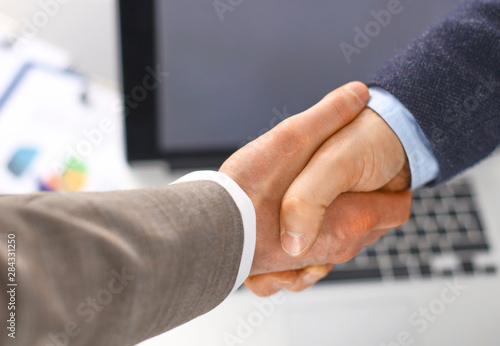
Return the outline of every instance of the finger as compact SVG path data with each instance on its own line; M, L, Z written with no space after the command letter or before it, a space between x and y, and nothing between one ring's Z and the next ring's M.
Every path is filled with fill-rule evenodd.
M247 177L238 181L244 191L251 196L255 193L253 184L259 176L265 174L267 179L259 185L268 184L273 187L273 191L279 191L279 200L296 177L306 165L316 150L332 135L350 122L365 108L369 98L369 94L367 86L360 82L351 82L333 91L312 107L301 113L285 119L274 128L248 144L236 152L221 166L220 171L231 177ZM257 177L251 177L256 174L254 169L247 170L248 162L253 162L258 172Z
M356 256L360 249L383 235L384 230L401 226L407 221L410 215L412 196L411 191L389 192L376 191L365 193L349 193L341 194L327 209L319 238L305 260L310 258L313 263L341 263L349 260Z
M260 137L258 141L266 142L267 139L276 139L282 150L286 143L290 143L297 148L297 144L301 144L302 150L296 154L301 158L306 158L307 162L315 151L333 134L351 122L365 108L369 98L368 88L362 82L351 82L333 91L323 98L320 102L303 112L287 119L280 123L272 130Z
M297 271L293 270L280 272L262 274L249 277L245 282L245 286L249 289L255 294L262 297L268 296L273 294L279 291L284 288L288 287L292 285L296 282L297 278Z
M411 191L406 190L401 192L392 192L378 191L362 193L346 193L341 195L328 207L322 231L326 234L331 230L337 229L337 231L346 230L343 232L356 232L356 236L363 236L373 230L387 229L398 227L405 223L408 219L411 211L412 195Z
M368 233L365 237L363 241L362 247L366 247L372 245L387 233L388 229L382 229L378 230L374 230Z
M303 269L298 272L298 277L296 282L292 285L285 288L290 291L297 292L302 291L310 287L328 275L328 274L333 268L333 264L322 265L310 266Z
M286 189L290 185L294 178L300 173L316 150L332 135L350 122L364 109L369 98L368 88L362 82L352 82L341 87L332 92L314 106L303 112L285 120L250 144L242 149L248 150L255 149L258 154L261 165L271 167L276 171L276 166L283 165L288 170L286 175L281 174L282 178L286 180ZM283 157L293 157L293 164L290 164L290 160L284 160Z
M364 108L369 98L367 87L363 84L359 82L353 82L339 88L328 95L319 103L290 121L281 123L276 129L276 133L283 139L283 135L293 120L294 128L300 132L292 135L292 141L296 142L300 138L304 141L299 152L300 157L295 158L304 160L303 165L299 165L299 170L293 173L298 174L305 167L310 158L319 147L332 135L351 122ZM308 240L293 232L289 232L285 234L281 230L282 237L281 237L283 249L291 255L295 255L303 250L308 244ZM270 137L274 133L268 133Z
M371 110L366 110L351 123L329 138L314 155L286 192L282 202L280 223L283 247L291 256L300 256L305 254L314 243L321 229L326 209L339 194L348 191L371 191L379 188L390 181L401 169L405 160L398 160L393 158L404 157L404 150L396 135L387 136L388 131L392 132L384 120Z
M410 188L411 182L411 171L408 159L405 154L405 162L400 172L387 184L383 186L380 190L387 191L401 191Z
M353 82L339 88L328 95L316 105L305 111L284 121L272 130L242 148L232 155L222 166L220 171L233 179L252 200L257 211L257 241L255 257L252 267L252 274L269 272L261 259L269 256L267 250L279 244L279 207L285 192L296 177L300 173L319 146L334 133L354 119L365 106L369 98L368 88L362 82Z

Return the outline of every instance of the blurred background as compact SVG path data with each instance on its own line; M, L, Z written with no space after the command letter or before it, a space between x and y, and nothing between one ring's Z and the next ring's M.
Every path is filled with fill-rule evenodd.
M0 151L0 194L25 193L40 191L112 190L125 188L128 171L125 156L119 74L119 46L117 8L117 1L107 0L73 1L57 0L24 0L15 2L0 0L0 34L2 42L0 53L0 133L2 140L2 147Z
M61 15L54 16L45 27L40 27L36 37L47 41L68 51L75 67L84 72L115 83L119 84L119 47L118 32L117 1L113 0L69 0L61 1L60 11ZM0 0L0 12L22 21L24 17L32 22L34 17L42 8L42 4L48 4L53 1L23 0L14 1L6 0Z
M273 300L257 298L241 289L211 313L144 344L149 346L164 345L218 345L225 344L300 346L305 345L498 345L500 338L497 327L500 310L500 277L497 269L500 264L500 215L498 211L500 191L499 171L500 161L498 157L476 168L469 177L435 190L425 189L416 193L412 218L405 228L390 231L384 239L361 253L355 260L339 265L323 284L302 295L284 294ZM52 191L106 190L166 184L185 172L169 172L163 160L129 167L126 160L121 99L118 0L0 0L0 194ZM439 320L421 333L408 319L440 297L441 292L457 277L468 288L456 302L446 306L446 313L440 312ZM351 65L340 59L330 73L338 75L361 69L377 58L383 63L406 39L398 44L391 35L399 35L398 30L388 30ZM434 12L425 11L424 2L404 2L410 10L393 22L405 28L422 21L424 27L455 5L456 0L427 1ZM265 129L289 112L298 111L286 103L279 103L251 119L260 128ZM352 41L352 26L372 20L369 10L360 14L356 21L347 15L345 31L335 30ZM209 15L216 29L230 27L231 21L220 22L211 7ZM373 1L363 3L363 8L387 8L388 0ZM412 343L391 342L407 331L411 334ZM232 12L233 25L249 14L243 10ZM356 0L339 1L345 7L356 6ZM252 328L247 327L254 317L261 318ZM181 6L181 1L164 1L165 4ZM241 342L231 343L226 340L236 335ZM215 114L203 114L204 119L213 120ZM212 7L212 0L206 0L202 5ZM144 70L141 65L138 76L143 79ZM337 44L329 49L340 54ZM8 31L24 34L14 38ZM147 138L137 136L132 138L139 142ZM192 140L191 132L183 136ZM260 132L252 130L251 134L255 136ZM247 332L242 336L240 331L246 328Z

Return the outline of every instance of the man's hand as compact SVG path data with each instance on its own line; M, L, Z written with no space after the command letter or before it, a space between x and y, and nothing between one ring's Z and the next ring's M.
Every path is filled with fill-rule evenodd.
M272 295L283 288L293 291L300 291L309 287L326 276L333 267L330 263L341 263L353 258L364 247L370 245L386 233L387 229L397 227L406 222L409 216L411 204L411 191L404 191L399 193L387 192L353 193L342 194L327 208L322 229L315 243L307 255L294 260L302 265L300 270L288 270L251 276L245 281L245 285L256 294L262 296ZM280 256L272 259L277 262L297 264Z
M374 192L370 194L356 194L341 196L338 203L324 210L321 238L313 249L314 240L320 232L321 227L308 244L311 252L299 260L292 258L281 250L280 233L280 209L283 198L298 176L309 184L310 169L304 177L302 171L312 164L311 158L317 157L320 147L332 148L331 143L332 135L339 133L348 126L364 108L369 98L367 87L355 81L331 93L315 106L308 110L284 121L275 128L240 150L224 163L220 171L226 174L239 184L251 199L256 209L257 217L257 243L251 275L289 270L284 275L296 275L289 271L313 265L320 265L345 260L361 247L379 237L385 228L397 226L405 221L409 213L409 193ZM337 149L339 157L348 148L340 147ZM296 282L284 276L282 282ZM349 157L354 151L347 151L345 157ZM347 171L342 173L348 176L351 172ZM322 267L330 270L331 265ZM327 162L331 167L331 159Z
M297 257L305 255L315 243L324 223L328 206L342 193L351 191L355 192L372 191L380 189L398 191L408 188L410 184L410 174L405 152L397 136L381 117L372 110L367 107L356 119L329 138L314 155L286 192L282 202L280 223L283 249L292 256ZM345 251L354 245L344 241L342 245Z

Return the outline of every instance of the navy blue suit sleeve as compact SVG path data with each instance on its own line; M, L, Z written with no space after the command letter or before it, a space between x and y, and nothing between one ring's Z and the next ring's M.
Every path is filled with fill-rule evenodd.
M434 184L447 180L489 155L500 143L500 0L467 1L453 13L413 42L389 61L372 79L369 85L384 88L400 100L414 116L429 141L440 166L440 173Z

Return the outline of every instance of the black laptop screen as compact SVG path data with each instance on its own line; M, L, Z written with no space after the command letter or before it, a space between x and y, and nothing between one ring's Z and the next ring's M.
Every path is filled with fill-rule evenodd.
M156 140L159 151L164 153L215 152L230 152L270 129L284 118L307 109L336 87L353 80L365 81L393 55L413 38L419 35L440 17L454 9L460 0L382 0L320 0L316 1L282 0L154 0L156 68L169 73L156 92Z

